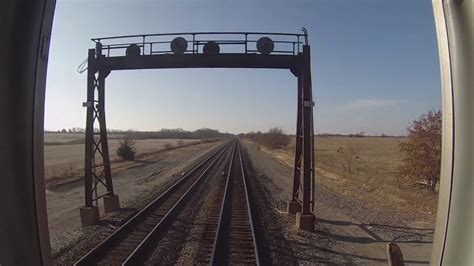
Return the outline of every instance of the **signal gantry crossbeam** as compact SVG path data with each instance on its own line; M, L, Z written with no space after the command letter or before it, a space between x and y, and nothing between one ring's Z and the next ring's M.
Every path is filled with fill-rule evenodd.
M119 209L119 200L113 189L108 144L105 111L105 80L110 73L117 70L183 68L248 68L289 69L297 78L297 105L296 146L292 194L288 204L288 211L297 215L296 224L301 229L312 230L314 226L314 187L315 179L313 119L313 106L310 61L310 48L306 31L303 27L303 34L250 32L206 32L150 34L94 38L95 48L88 51L87 70L87 101L82 104L87 108L85 152L85 206L80 210L82 226L86 226L97 223L99 219L98 200L103 198L104 212L112 212ZM98 124L99 131L95 132L94 128Z

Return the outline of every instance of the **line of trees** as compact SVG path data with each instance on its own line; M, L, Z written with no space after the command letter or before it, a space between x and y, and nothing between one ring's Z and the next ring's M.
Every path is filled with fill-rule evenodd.
M403 138L407 136L405 135L390 135L385 133L375 134L365 134L367 133L360 131L362 132L356 133L343 134L339 133L324 133L316 134L316 136L321 137L350 137L355 138L374 137L380 137L384 138L388 137L397 138Z
M125 132L126 137L134 139L200 139L223 138L229 138L235 135L227 133L222 133L217 130L213 129L205 128L198 129L194 131L187 131L179 128L177 129L163 129L159 131L131 131Z
M162 129L158 131L142 131L126 130L108 129L107 132L114 134L124 134L127 138L132 139L199 139L222 138L229 138L235 135L227 133L222 133L217 130L213 129L205 128L198 129L194 131L187 131L180 128L176 129ZM86 129L77 127L73 127L73 128L54 131L44 131L50 133L84 133ZM99 132L99 128L94 128L94 132Z
M289 136L285 134L281 128L275 127L264 133L260 132L251 132L244 135L245 138L248 138L253 140L259 144L271 149L286 149L290 143L291 140Z
M126 130L120 129L107 129L107 133L120 134L134 134L136 133L146 135L159 135L163 136L170 135L182 135L187 137L185 138L196 138L196 135L209 135L214 134L215 136L220 135L220 136L225 135L226 137L233 136L233 134L221 133L217 130L205 128L200 129L193 131L187 131L180 128L175 129L162 129L158 131L138 131L130 129ZM407 137L403 136L388 135L384 133L377 135L366 134L365 132L360 132L358 133L343 134L337 133L324 133L316 134L316 136L323 137L354 137L358 138L365 137L372 137L376 136L385 137ZM74 127L67 129L65 128L57 130L45 130L46 133L84 133L86 128ZM251 132L248 134L254 134L261 133L263 132ZM94 132L99 132L99 128L94 128Z
M45 130L46 133L83 133L85 132L85 128L75 127L67 129L66 128L55 130ZM112 129L107 129L107 132L110 133L124 133L129 132L134 130L130 130ZM98 132L100 131L99 128L94 128L94 132Z
M66 128L55 130L45 130L46 133L81 133L85 132L85 130L84 128L74 127L73 128L65 129Z

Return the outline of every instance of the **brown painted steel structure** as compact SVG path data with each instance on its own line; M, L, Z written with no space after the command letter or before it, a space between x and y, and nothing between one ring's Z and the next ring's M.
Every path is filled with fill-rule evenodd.
M110 166L105 113L105 80L112 70L177 68L250 68L289 69L298 79L297 105L296 146L293 190L290 201L297 202L303 215L311 215L314 210L314 161L313 106L311 82L310 57L310 49L306 32L304 29L304 34L232 32L182 33L123 36L91 39L96 43L96 49L89 49L87 65L87 101L83 105L87 107L86 130L85 159L85 207L91 207L97 204L97 200L106 195L114 195ZM172 43L169 39L164 41L156 38L169 38L174 37L188 37L192 47L182 54L174 54L170 51L161 49L162 45ZM276 50L267 55L261 54L251 47L257 42L256 37L273 36ZM202 46L209 41L213 41L223 47L228 47L227 51L222 49L219 54L206 54L202 52ZM140 55L125 55L125 51L132 43L140 48ZM102 185L106 191L100 195L98 189ZM99 130L93 127L98 122ZM121 55L113 55L120 51Z

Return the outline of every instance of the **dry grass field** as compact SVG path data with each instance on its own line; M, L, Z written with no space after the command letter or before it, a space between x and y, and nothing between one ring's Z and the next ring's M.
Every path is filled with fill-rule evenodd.
M65 177L72 177L82 173L84 161L84 133L45 133L45 174L46 180L50 180ZM174 146L178 146L180 141L184 145L201 142L198 140L157 139L146 139L142 140L136 140L135 147L138 155L164 150ZM119 140L125 136L119 134L109 134L109 151L112 162L118 159L115 151L119 144Z
M404 155L399 151L399 144L405 140L404 138L386 137L365 137L361 138L351 137L316 137L315 141L316 173L317 183L339 193L361 201L367 206L378 208L392 208L397 210L427 214L431 216L436 213L437 195L427 195L426 189L416 187L413 180L400 179L398 172L398 168ZM293 167L294 153L294 142L285 150L279 150L267 151L282 162Z

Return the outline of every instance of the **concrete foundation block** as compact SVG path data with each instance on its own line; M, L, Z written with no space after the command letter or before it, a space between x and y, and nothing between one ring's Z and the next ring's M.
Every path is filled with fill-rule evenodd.
M105 213L109 213L117 211L120 209L120 205L119 198L117 195L108 195L103 197L104 211Z
M80 213L81 223L82 227L85 227L97 224L99 220L99 212L98 208L94 206L92 207L87 207L85 206L80 208Z
M292 200L288 202L287 207L287 212L292 214L296 214L297 212L301 212L301 206L299 202Z
M296 225L298 229L306 231L314 231L315 220L315 216L312 214L304 215L300 212L297 212L296 215Z

